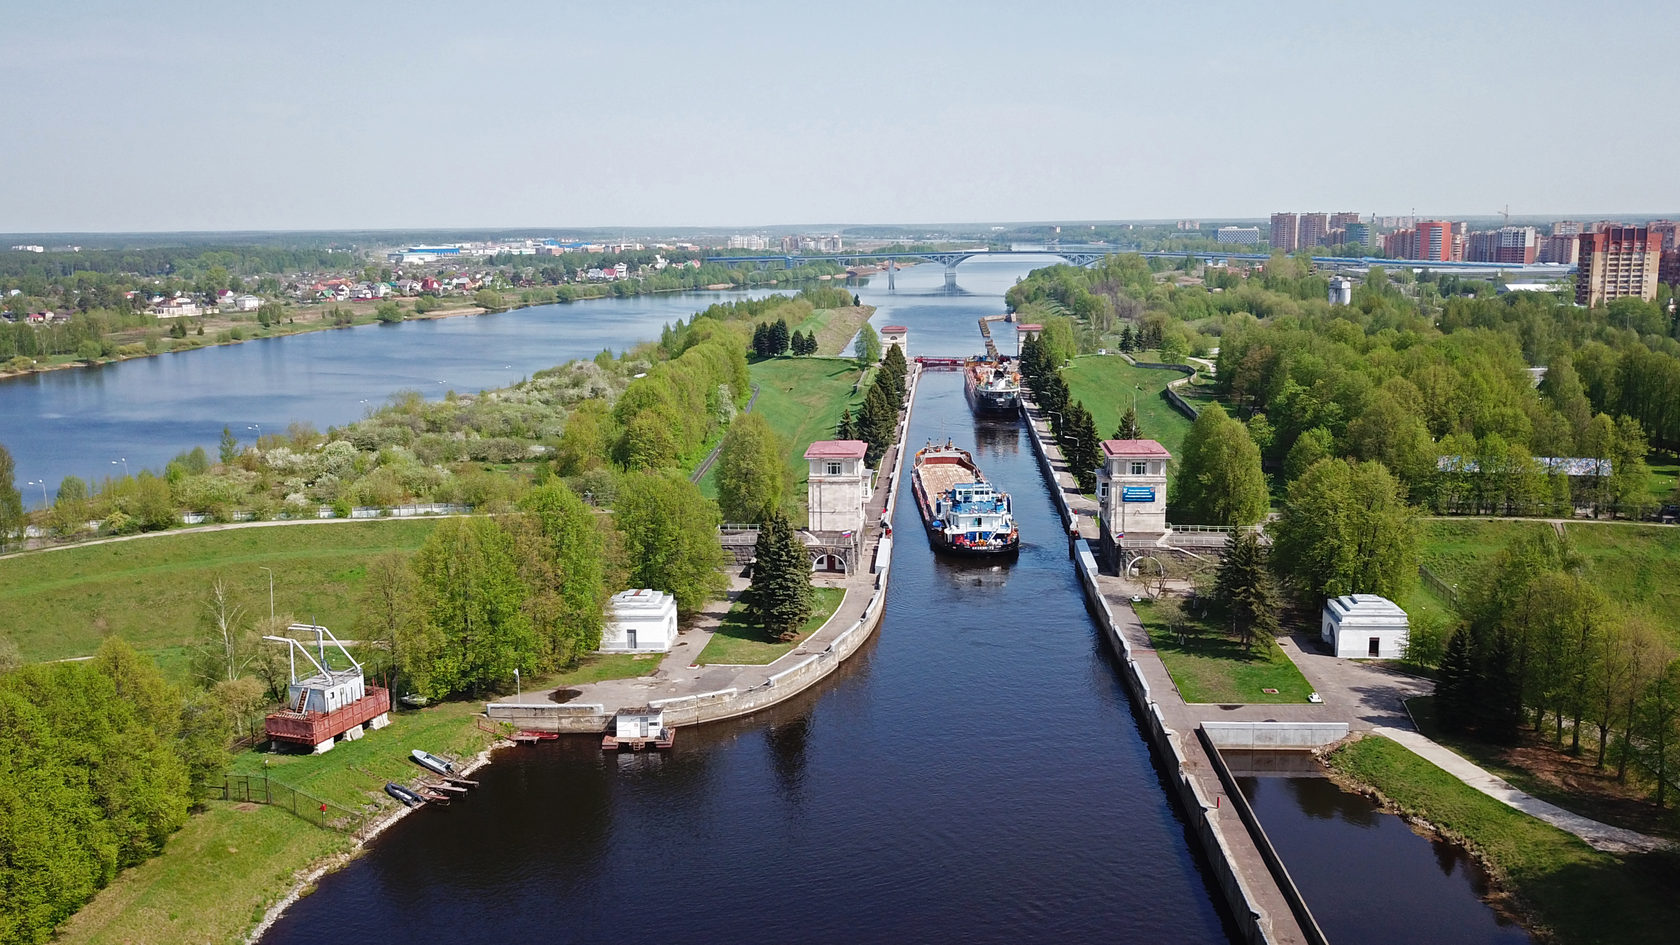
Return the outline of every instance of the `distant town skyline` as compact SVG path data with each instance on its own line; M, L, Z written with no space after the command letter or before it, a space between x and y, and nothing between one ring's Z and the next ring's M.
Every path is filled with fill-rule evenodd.
M1666 39L1680 33L1680 9L1627 3L1416 4L1403 14L1332 3L1158 5L1082 3L1034 13L999 3L908 7L862 2L840 8L729 2L623 12L562 2L511 9L414 2L205 9L169 1L143 6L97 1L11 9L0 106L0 233L628 227L933 224L943 221L1264 220L1280 209L1444 218L1602 218L1680 214L1680 187L1655 158L1680 144L1672 109L1680 78L1666 63ZM1615 96L1599 88L1624 73Z

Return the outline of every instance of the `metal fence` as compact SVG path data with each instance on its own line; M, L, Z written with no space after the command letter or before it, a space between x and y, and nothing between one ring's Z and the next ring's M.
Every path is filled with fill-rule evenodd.
M1419 564L1418 570L1419 576L1425 586L1447 601L1457 610L1459 602L1457 588L1442 579L1427 567Z
M210 794L229 801L264 804L287 810L300 818L324 828L349 833L359 829L368 817L365 813L352 810L320 799L263 776L226 774L221 785L210 784Z

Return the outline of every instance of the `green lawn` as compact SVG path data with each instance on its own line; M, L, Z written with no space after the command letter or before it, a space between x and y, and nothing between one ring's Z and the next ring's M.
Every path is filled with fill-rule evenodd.
M141 651L157 654L166 668L185 661L181 649L201 624L204 598L218 575L223 578L250 615L267 614L269 577L260 567L272 568L276 609L305 621L322 623L347 638L355 615L354 597L363 578L366 559L387 551L417 549L435 524L435 519L358 521L174 533L119 542L29 553L0 560L0 632L13 637L27 662L91 655L105 636L120 635Z
M1477 792L1396 743L1377 737L1367 737L1334 752L1328 760L1339 773L1379 791L1402 810L1465 840L1490 860L1497 880L1511 890L1540 926L1551 929L1559 943L1643 943L1671 941L1680 922L1680 861L1672 854L1618 856L1597 852L1578 839Z
M408 760L411 750L418 748L438 755L461 759L474 755L490 743L492 736L476 727L475 718L482 713L482 701L447 702L419 710L393 710L389 727L369 732L357 741L343 741L322 755L266 753L252 750L236 755L230 768L233 773L261 776L266 770L269 777L287 786L351 810L392 807L395 803L382 792L385 781L406 782L426 772Z
M1231 704L1268 703L1306 703L1311 687L1273 638L1258 640L1251 652L1226 635L1222 628L1207 620L1196 621L1196 632L1187 635L1182 644L1155 619L1150 603L1146 601L1134 605L1160 657L1185 702Z
M746 622L744 605L737 603L730 611L696 660L700 664L761 665L770 663L791 651L823 625L839 606L846 592L843 588L817 587L815 609L798 636L793 641L775 642L767 640L762 630Z
M594 654L584 657L577 667L554 675L531 679L526 682L527 689L534 691L540 688L568 687L608 680L650 675L658 669L663 654Z
M1680 528L1606 522L1574 521L1563 526L1576 549L1585 557L1592 582L1613 602L1647 610L1668 635L1671 642L1680 645L1680 583L1673 579L1680 571ZM1439 519L1423 522L1420 560L1446 582L1467 585L1477 572L1513 539L1553 526L1543 522L1526 522Z
M816 440L833 438L843 411L849 407L856 413L863 400L863 389L854 396L853 388L859 377L854 361L840 359L791 357L758 361L751 365L752 380L760 389L754 408L786 443L793 496L800 511L794 524L803 526L808 465L803 452ZM699 484L703 494L715 498L717 465L713 464Z
M1113 435L1126 408L1132 404L1135 394L1140 432L1144 438L1157 440L1176 456L1180 453L1183 440L1192 422L1171 407L1161 395L1168 383L1185 376L1174 371L1145 369L1133 366L1117 355L1077 357L1062 373L1072 399L1081 401L1091 411L1100 436L1107 439Z
M1667 454L1653 454L1648 460L1650 474L1648 490L1651 502L1660 505L1668 504L1674 500L1677 485L1680 485L1680 462Z

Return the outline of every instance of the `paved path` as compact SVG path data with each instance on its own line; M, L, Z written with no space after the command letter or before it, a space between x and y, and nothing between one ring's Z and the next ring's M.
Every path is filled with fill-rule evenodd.
M1476 790L1509 806L1577 836L1598 850L1619 853L1656 851L1674 846L1670 841L1615 827L1572 813L1517 789L1507 782L1411 729L1380 726L1373 729L1374 733L1394 740Z

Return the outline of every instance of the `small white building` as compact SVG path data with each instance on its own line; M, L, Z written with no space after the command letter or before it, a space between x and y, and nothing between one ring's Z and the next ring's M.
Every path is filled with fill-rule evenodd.
M908 330L907 326L891 325L880 328L880 339L882 343L882 353L884 357L889 346L897 346L908 364L910 356L907 341Z
M1382 596L1369 594L1354 594L1333 598L1326 603L1323 612L1321 634L1323 641L1329 645L1334 655L1340 658L1398 659L1403 656L1408 638L1408 616L1402 608Z
M613 595L609 600L607 618L599 653L669 653L677 639L677 609L673 595L650 589L631 589Z
M809 464L808 487L808 529L815 533L859 533L864 525L866 503L870 495L870 471L865 465L867 444L859 440L820 440L812 443L804 455Z
M1353 285L1352 280L1340 275L1330 278L1328 285L1328 301L1330 305L1351 306Z
M654 739L662 737L666 729L663 710L649 708L638 710L634 709L621 711L615 718L614 736L621 740L635 740Z

